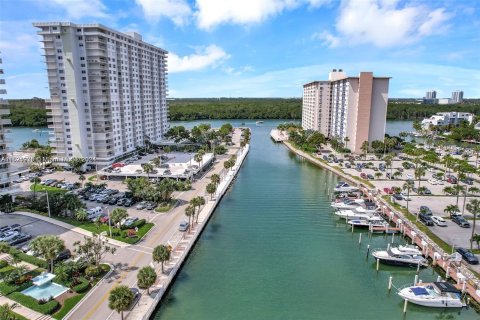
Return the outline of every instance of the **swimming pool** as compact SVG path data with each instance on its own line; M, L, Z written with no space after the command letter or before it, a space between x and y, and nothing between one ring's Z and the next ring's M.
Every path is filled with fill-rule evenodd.
M60 285L53 282L49 282L40 286L35 286L35 285L21 292L24 294L32 297L38 300L43 299L47 299L51 297L55 298L60 295L69 290L65 287Z

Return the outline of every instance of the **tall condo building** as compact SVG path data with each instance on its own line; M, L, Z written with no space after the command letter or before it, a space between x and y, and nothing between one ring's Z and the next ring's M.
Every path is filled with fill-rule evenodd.
M370 143L375 140L383 141L385 133L386 117L386 112L388 97L389 77L374 77L372 72L361 72L358 77L349 77L341 70L334 69L329 75L328 81L316 81L304 85L302 113L302 128L318 131L331 138L336 138L343 142L354 153L360 153L362 144L365 140Z
M88 164L109 164L117 158L142 146L148 141L155 142L161 140L168 127L167 84L167 51L144 42L138 33L122 33L98 24L76 24L69 22L42 22L32 24L39 29L38 33L43 39L51 98L49 102L49 127L54 130L51 143L58 158L82 157L90 160Z
M437 92L434 90L429 90L431 91L427 91L426 94L425 99L431 100L432 99L436 99Z
M457 90L455 91L453 91L452 94L451 103L462 103L463 101L463 91Z
M3 159L0 163L0 194L10 191L11 183L10 178L9 165L9 161L6 159L8 155L8 147L7 143L6 134L8 130L7 127L11 125L11 120L7 118L10 113L8 107L8 100L1 97L7 94L6 88L0 88L0 150L0 157ZM5 86L5 79L1 78L5 72L1 66L3 62L0 57L0 85Z

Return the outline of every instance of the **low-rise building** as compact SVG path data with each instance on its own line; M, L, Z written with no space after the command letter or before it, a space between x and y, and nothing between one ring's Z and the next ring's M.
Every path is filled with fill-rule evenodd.
M470 124L473 122L474 116L473 114L464 112L442 112L431 116L430 118L426 118L422 120L422 127L427 130L431 126L437 126L456 125L460 124L462 121L466 121Z

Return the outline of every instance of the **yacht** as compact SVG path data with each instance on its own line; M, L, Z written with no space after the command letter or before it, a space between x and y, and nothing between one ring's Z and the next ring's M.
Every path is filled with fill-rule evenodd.
M397 248L399 251L404 253L411 254L423 255L422 251L415 245L399 245Z
M345 182L341 182L337 184L337 185L334 189L335 192L350 192L357 191L360 190L356 187L352 186Z
M348 221L348 224L352 225L356 227L368 227L372 226L377 227L387 227L388 223L381 217L377 216L370 216L364 219L355 219Z
M385 264L399 266L411 266L416 267L420 264L423 268L428 266L428 260L424 258L421 254L413 253L402 252L397 248L394 247L387 250L376 250L372 252L372 255L381 262Z
M451 284L447 282L433 282L431 283L424 283L405 287L399 290L398 295L412 303L419 305L428 307L449 308L461 308L467 305L461 301L461 291Z
M341 209L345 210L350 209L354 209L361 206L364 202L364 200L362 199L347 199L345 200L336 202L332 202L331 205L333 208L337 209Z
M335 215L343 219L352 220L367 219L376 214L374 213L363 213L359 212L355 209L351 210L341 210L334 212Z
M263 121L256 121L256 124L262 124L265 122Z

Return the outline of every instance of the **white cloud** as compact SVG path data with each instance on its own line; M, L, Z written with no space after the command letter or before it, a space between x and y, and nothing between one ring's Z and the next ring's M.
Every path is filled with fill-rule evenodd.
M399 0L344 0L341 5L340 12L335 25L338 35L324 33L322 39L326 45L335 46L341 43L354 44L370 43L378 47L400 46L418 41L422 37L431 35L440 32L444 30L444 24L450 17L443 8L432 10L423 5L405 4L401 5Z
M41 4L44 5L47 3L56 7L61 7L67 12L68 18L73 19L80 19L84 17L89 17L104 18L108 17L107 10L106 6L102 2L101 0L52 0L48 2L41 1Z
M170 73L174 73L190 71L196 71L204 69L211 66L215 67L216 66L226 60L230 58L230 55L226 53L223 49L215 45L212 45L198 49L196 53L188 56L180 57L174 53L169 53L168 64L168 69Z
M322 31L324 32L316 33L311 37L314 39L322 40L322 44L329 47L333 48L338 46L340 43L340 38L326 31Z
M318 7L324 4L330 3L330 0L196 0L196 10L195 14L197 19L197 23L200 28L208 30L220 24L230 23L244 25L259 23L270 17L278 14L285 10L293 9L301 5L307 4L311 7Z
M188 19L191 14L191 9L186 0L135 0L137 4L141 6L145 15L147 19L155 21L163 17L171 19L176 25L183 25L187 23Z

